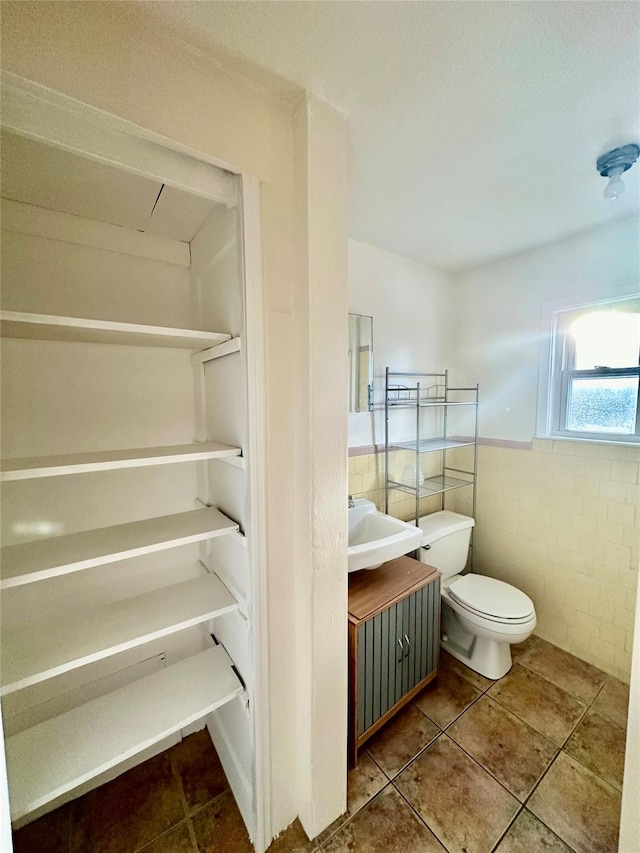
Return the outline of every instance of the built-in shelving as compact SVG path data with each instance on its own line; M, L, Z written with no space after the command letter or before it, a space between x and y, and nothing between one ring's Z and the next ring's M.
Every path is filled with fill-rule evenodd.
M441 508L444 508L444 494L450 491L470 486L472 490L472 513L475 513L475 503L477 464L478 418L478 386L468 387L449 387L448 372L438 373L404 372L392 371L387 367L385 377L385 510L389 512L390 490L400 491L415 496L415 519L417 524L420 517L420 499L441 495ZM415 482L397 480L390 476L393 451L408 450L415 454ZM473 433L472 437L450 436L449 408L473 407ZM397 409L413 409L415 416L411 430L414 437L409 440L394 441L390 436L392 430L390 413ZM472 469L453 467L447 463L447 453L462 447L474 447ZM425 478L421 472L421 454L439 454L439 473ZM438 411L429 415L428 423L425 428L425 417L420 413L428 407ZM423 433L428 428L432 434L425 437ZM453 473L464 474L463 478L450 475ZM397 413L394 417L402 418L402 413ZM407 430L406 419L402 427Z
M67 454L52 456L17 458L3 460L0 480L9 481L49 477L127 468L143 467L239 456L242 450L219 442L209 441L192 444Z
M257 642L252 627L258 544L248 549L248 530L261 534L263 513L244 453L262 459L262 425L249 403L260 398L259 346L247 352L245 334L260 334L259 310L247 324L246 305L260 304L259 250L249 291L245 282L243 250L259 232L259 186L249 181L243 197L251 201L250 229L244 226L239 176L144 140L109 121L98 135L86 132L98 119L81 105L47 101L40 116L39 97L18 85L9 152L19 166L8 210L11 221L2 260L7 286L0 319L7 373L16 380L4 389L7 458L0 463L13 534L59 523L61 536L8 545L0 551L0 582L7 618L2 626L0 685L7 732L6 751L12 822L16 828L140 762L195 728L207 726L256 849L266 849L268 831L256 751L263 749L254 715L264 688L253 669ZM21 184L30 173L47 177ZM233 521L217 508L233 508ZM213 713L238 695L243 699Z
M239 525L212 507L169 515L4 547L1 551L0 588L6 589L143 555L206 540L238 530Z
M3 337L58 341L142 346L183 348L197 350L214 347L230 340L231 335L205 331L174 328L74 317L6 311L1 311L0 316L0 332Z
M218 578L211 574L126 599L71 618L56 619L36 625L26 624L2 631L3 657L2 680L2 695L27 687L79 667L161 638L238 609L238 603Z
M42 807L186 727L242 693L243 687L232 668L232 662L222 646L216 646L13 736L7 739L6 750L12 820L16 821Z

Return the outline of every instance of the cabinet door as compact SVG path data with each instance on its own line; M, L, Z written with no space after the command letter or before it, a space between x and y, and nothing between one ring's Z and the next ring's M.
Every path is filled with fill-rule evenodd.
M439 647L440 613L440 594L439 581L434 581L406 598L403 602L403 629L402 639L405 649L403 661L403 695L409 692L437 667Z
M429 584L360 625L358 630L357 735L361 735L392 708L437 666L439 645L440 596L438 579Z

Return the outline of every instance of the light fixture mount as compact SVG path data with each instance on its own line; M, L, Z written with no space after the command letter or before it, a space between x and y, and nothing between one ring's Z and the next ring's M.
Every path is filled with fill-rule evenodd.
M618 173L620 174L628 170L637 161L640 156L640 147L635 144L629 144L609 151L599 157L596 164L598 172L604 177L609 177L612 171L622 170Z
M606 152L597 159L596 166L598 171L601 176L609 178L609 182L604 191L604 197L608 199L616 199L624 192L625 186L620 176L625 172L640 158L640 147L632 143Z

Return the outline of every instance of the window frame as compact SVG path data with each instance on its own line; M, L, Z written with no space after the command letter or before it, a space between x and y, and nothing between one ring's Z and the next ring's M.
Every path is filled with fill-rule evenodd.
M615 308L616 304L625 305L640 301L640 294L635 293L612 299L598 300L577 305L547 306L549 341L546 358L541 360L541 381L539 387L538 435L548 438L634 445L640 444L640 352L638 365L626 367L595 367L591 369L575 369L575 345L568 331L571 323L581 315L594 311ZM639 376L639 384L636 398L635 433L591 432L566 429L570 383L572 378L624 377L622 376ZM546 366L546 377L542 373Z

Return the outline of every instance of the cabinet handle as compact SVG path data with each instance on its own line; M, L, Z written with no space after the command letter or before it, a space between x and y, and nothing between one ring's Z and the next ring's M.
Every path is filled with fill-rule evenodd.
M397 658L397 662L401 662L404 656L404 650L403 646L402 639L398 638L397 642L400 648L400 652L398 657Z
M410 641L406 633L404 636L407 646L405 653L405 657L408 657L410 649Z

